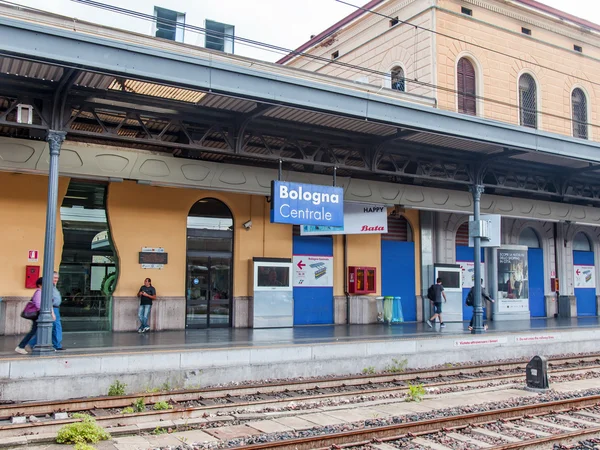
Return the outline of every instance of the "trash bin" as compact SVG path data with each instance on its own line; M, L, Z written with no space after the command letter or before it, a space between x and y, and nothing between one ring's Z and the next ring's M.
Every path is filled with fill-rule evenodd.
M384 304L383 306L384 301L384 297L376 297L377 318L377 322L379 323L383 323L384 321Z
M393 299L392 316L392 323L400 323L404 322L403 314L402 310L401 297L394 297Z
M385 296L387 297L384 297L383 308L383 318L385 323L392 323L393 313L393 305L394 297L389 296Z

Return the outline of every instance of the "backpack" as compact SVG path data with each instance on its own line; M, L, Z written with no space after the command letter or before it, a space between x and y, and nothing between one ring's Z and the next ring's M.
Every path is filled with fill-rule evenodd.
M474 296L473 289L471 289L468 294L466 298L466 303L465 301L466 306L473 306L474 304Z
M435 301L435 292L434 285L431 285L428 289L427 294L427 298L432 301Z

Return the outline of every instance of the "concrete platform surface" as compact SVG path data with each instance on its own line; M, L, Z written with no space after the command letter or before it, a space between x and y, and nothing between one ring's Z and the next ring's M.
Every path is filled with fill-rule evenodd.
M470 336L467 322L447 323L446 327L441 330L438 323L434 328L429 328L425 323L379 324L370 325L306 326L291 328L265 329L245 329L221 328L152 332L141 334L134 332L78 332L64 333L63 342L67 354L129 352L145 352L158 350L231 348L253 346L253 347L290 344L311 344L333 342L351 342L365 340L383 340L421 338L432 338L451 335L459 335ZM537 330L562 330L600 327L600 317L587 317L568 319L533 319L526 321L488 322L489 328L486 335ZM3 336L0 340L0 358L6 356L19 356L13 351L23 336Z
M67 350L43 357L23 356L12 352L17 338L5 337L0 344L0 400L47 400L105 395L115 379L127 384L129 393L142 392L169 384L170 388L195 388L223 383L265 379L349 374L358 373L368 366L379 372L397 361L405 361L408 368L427 367L447 363L490 361L509 358L599 351L600 325L598 318L566 320L539 320L491 323L490 330L482 335L471 335L465 328L466 324L450 324L444 329L430 328L422 324L302 327L286 329L254 330L219 329L141 334L133 333L75 333L66 335L63 342Z

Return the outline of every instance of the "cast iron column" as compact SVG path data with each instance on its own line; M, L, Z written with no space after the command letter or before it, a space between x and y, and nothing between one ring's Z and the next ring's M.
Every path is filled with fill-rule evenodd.
M484 332L483 323L483 312L481 292L481 244L480 231L473 237L474 243L474 319L472 334L480 334ZM481 195L484 191L484 187L480 185L473 185L470 189L473 195L474 205L474 222L478 223L480 219L480 203Z
M52 318L53 304L52 305L55 245L58 189L59 165L59 156L62 143L66 137L66 132L49 130L47 136L50 153L46 222L43 267L43 279L41 309L38 321L37 342L32 354L39 355L47 354L55 351L52 345L52 332L53 322Z

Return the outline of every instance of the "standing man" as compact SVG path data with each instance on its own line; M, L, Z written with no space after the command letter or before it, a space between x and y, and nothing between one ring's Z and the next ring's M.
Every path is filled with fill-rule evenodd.
M466 305L473 307L473 311L471 320L468 328L471 332L473 328L474 318L474 288L471 288L467 297L466 301ZM482 284L481 288L482 308L485 305L484 300L493 303L495 302L485 291L483 284L483 279L481 279L481 284ZM484 329L487 330L488 326L485 322L485 314L484 316Z
M138 312L138 316L141 323L138 329L138 333L142 333L146 332L150 330L148 323L149 322L152 305L152 301L156 298L156 292L155 288L151 284L151 279L147 277L144 281L144 285L140 287L139 291L137 295L140 299L140 304Z
M60 293L56 286L59 279L59 273L55 270L53 278L53 291L52 298L53 310L55 318L52 331L52 345L56 351L61 351L66 349L62 345L62 325L60 315L60 307L62 302L62 298ZM37 340L37 336L34 336L31 340L29 344L31 348L35 347Z
M437 316L440 322L440 328L446 327L444 322L443 322L441 314L442 312L442 297L444 302L448 301L447 300L444 291L441 278L437 278L436 283L429 288L428 295L433 304L434 313L432 317L426 322L429 327L433 327L432 320L434 324Z

